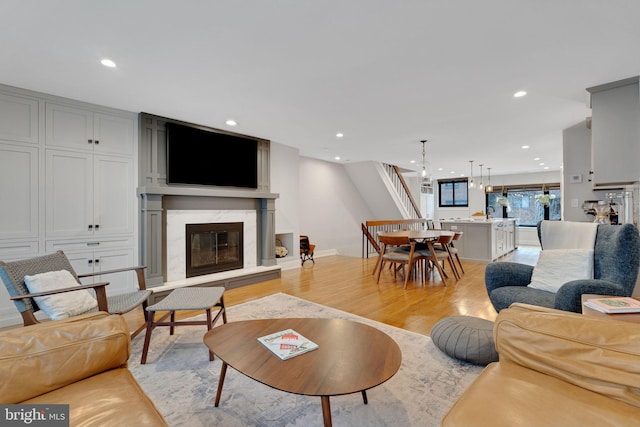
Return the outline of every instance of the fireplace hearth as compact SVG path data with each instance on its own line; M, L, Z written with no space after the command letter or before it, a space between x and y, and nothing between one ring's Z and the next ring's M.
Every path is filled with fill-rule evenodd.
M186 277L192 277L243 268L243 222L234 222L232 223L220 223L186 224Z

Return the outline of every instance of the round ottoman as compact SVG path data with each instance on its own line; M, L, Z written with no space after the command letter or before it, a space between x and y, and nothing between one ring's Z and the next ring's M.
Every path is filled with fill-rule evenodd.
M435 324L431 331L431 336L432 340L437 347L446 354L457 359L480 365L485 365L498 360L498 354L496 350L493 335L493 330L494 322L483 319L469 316L451 316L442 319Z

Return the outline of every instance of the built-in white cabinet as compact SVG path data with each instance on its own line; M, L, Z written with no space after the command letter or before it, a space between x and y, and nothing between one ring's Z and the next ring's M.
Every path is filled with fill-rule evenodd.
M136 265L136 208L137 114L84 103L4 85L0 85L0 260L11 261L64 250L78 273L116 269ZM21 324L21 317L2 286L0 292L0 327ZM106 291L112 295L135 289L135 274L119 273L102 279L111 283Z
M38 199L38 148L31 145L7 144L0 142L0 239L38 238L38 230L39 206Z
M606 186L636 182L640 180L640 100L639 77L632 78L586 89L591 95L592 120L591 125L592 135L591 152L592 170L593 174L592 179L594 185Z
M34 144L39 144L39 104L38 99L4 93L0 93L0 140L10 141Z
M88 153L47 149L46 157L46 237L76 237L128 233L133 232L133 214L134 210L132 193L133 183L133 167L131 159L89 154Z
M133 119L62 105L51 103L46 103L46 144L56 146L108 154L132 155L134 147L134 135L135 125Z
M129 249L122 249L120 250L100 250L81 252L65 252L72 266L77 274L99 273L105 271L131 267L135 265L133 257L133 251ZM104 276L94 276L80 280L85 284L101 282L109 282L107 289L107 294L117 293L121 293L129 291L135 287L135 274L130 271L126 272L116 273Z

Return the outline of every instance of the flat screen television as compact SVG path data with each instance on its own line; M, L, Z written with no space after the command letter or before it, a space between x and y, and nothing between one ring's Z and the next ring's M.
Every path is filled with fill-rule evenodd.
M212 186L227 186L257 189L257 159L258 141L249 137L238 136L221 133L175 123L166 122L167 136L167 184L186 184Z

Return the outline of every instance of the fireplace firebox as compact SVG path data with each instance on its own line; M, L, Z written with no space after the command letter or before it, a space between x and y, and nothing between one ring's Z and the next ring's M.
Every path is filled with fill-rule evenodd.
M191 277L243 268L243 223L239 222L228 223L186 224L186 277Z

